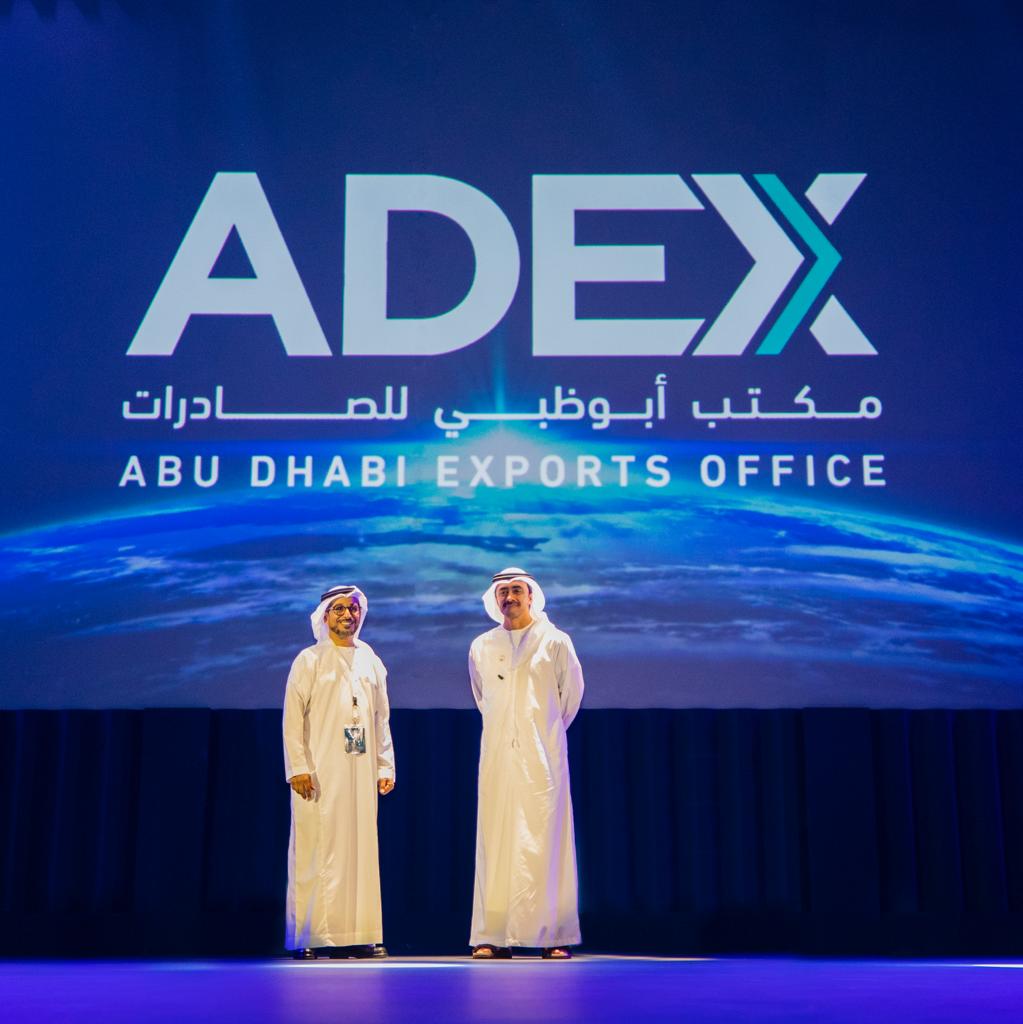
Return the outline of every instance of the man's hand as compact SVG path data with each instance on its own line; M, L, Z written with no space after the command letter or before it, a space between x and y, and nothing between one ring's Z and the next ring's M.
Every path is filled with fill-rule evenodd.
M291 786L294 791L305 800L312 799L314 792L314 786L311 774L300 774L293 777L289 780Z
M385 795L391 792L394 788L394 780L390 778L382 778L378 780L378 790L381 795Z

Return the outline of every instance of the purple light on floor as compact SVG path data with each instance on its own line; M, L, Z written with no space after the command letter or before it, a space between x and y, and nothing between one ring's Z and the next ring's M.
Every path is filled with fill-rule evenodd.
M324 961L5 962L0 964L0 1004L6 1022L80 1022L175 1024L190 1020L276 1024L344 1019L439 1024L584 1021L588 1024L634 1021L644 1024L734 1024L738 1022L775 1022L789 1024L908 1024L973 1024L985 1020L1004 1022L1023 1019L1023 964L1016 962L971 963L768 959L689 960L607 957L581 957L563 963L526 958L490 963L451 958L397 958L382 962Z

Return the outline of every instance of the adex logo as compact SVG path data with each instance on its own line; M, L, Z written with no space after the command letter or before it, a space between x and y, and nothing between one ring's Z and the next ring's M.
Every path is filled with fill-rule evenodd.
M483 192L457 179L428 175L348 175L346 179L342 355L439 356L471 345L489 333L505 316L520 281L520 250L515 231L502 210ZM532 343L534 356L675 356L685 354L710 318L598 319L576 317L577 283L662 282L666 279L663 245L578 245L575 241L576 211L707 210L698 194L677 174L649 175L534 175L532 181ZM331 356L331 350L256 173L221 172L215 175L127 352L132 356L172 356L191 315L271 315L288 356ZM775 174L693 174L692 183L751 256L753 264L691 350L693 356L777 355L816 306L842 258L813 216ZM436 213L455 221L471 241L476 263L474 280L460 303L440 315L417 318L387 316L388 215L404 211ZM874 356L877 351L833 293L827 296L808 328L828 356ZM803 195L821 221L831 226L867 176L860 173L821 173ZM255 273L247 278L213 277L211 273L232 230L236 230Z

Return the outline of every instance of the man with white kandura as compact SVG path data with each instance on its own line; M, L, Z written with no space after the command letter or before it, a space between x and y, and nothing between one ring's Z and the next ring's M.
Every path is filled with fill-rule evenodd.
M385 667L369 645L358 639L369 608L364 593L354 586L339 586L326 590L310 620L316 643L302 650L293 663L287 683L283 721L286 777L292 788L285 945L300 959L316 959L315 949L328 949L329 955L361 958L387 956L383 947L377 828L377 800L393 789L395 777Z
M473 959L508 959L514 947L539 947L546 959L570 959L570 947L580 942L577 900L577 874L566 733L580 706L584 687L582 670L569 636L552 625L544 612L545 597L535 578L515 566L496 574L483 596L484 608L498 626L473 640L469 654L470 683L483 720L479 774L475 889L470 941Z

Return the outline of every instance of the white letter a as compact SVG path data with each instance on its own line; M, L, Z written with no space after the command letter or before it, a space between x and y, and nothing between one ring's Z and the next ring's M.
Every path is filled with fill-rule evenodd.
M172 356L191 315L272 315L288 356L328 356L332 354L256 173L219 173L215 176L126 354L133 356ZM248 278L221 278L209 276L233 227L237 232L256 276Z

